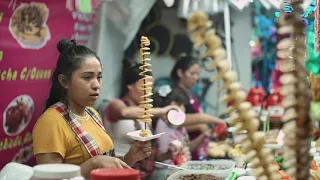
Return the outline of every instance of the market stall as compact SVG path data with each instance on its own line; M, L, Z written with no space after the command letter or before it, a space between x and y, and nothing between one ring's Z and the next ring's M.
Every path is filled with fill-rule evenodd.
M48 83L56 61L43 62L62 36L73 37L80 44L88 44L95 46L101 56L106 56L103 47L103 42L93 42L89 37L97 9L100 15L106 13L101 7L106 7L108 3L104 2L92 1L88 4L83 1L67 1L62 3L38 2L27 2L18 4L14 1L0 3L0 7L8 6L13 9L0 9L0 23L5 24L2 29L0 48L0 83L11 88L4 88L1 92L6 95L1 101L0 110L3 115L3 134L0 133L0 179L8 180L13 179L84 179L89 177L93 180L122 178L135 180L155 178L142 173L166 170L166 178L170 180L199 180L203 179L218 180L274 180L289 179L293 180L320 179L320 153L319 125L320 115L318 110L320 100L319 55L319 24L320 0L249 1L231 0L227 2L216 0L191 1L181 0L178 5L175 1L166 0L160 5L166 8L176 7L179 20L183 19L185 34L173 35L169 27L157 22L150 25L150 18L156 19L157 9L153 8L150 13L144 12L139 19L142 23L139 29L137 24L132 31L138 32L122 38L119 53L111 56L118 60L126 56L134 59L139 55L139 66L133 62L129 68L139 68L139 85L126 84L127 91L135 88L141 92L140 99L137 104L123 100L123 108L142 108L141 113L133 122L135 130L129 129L124 137L135 142L152 142L156 144L151 156L142 161L144 169L131 165L135 169L94 168L89 175L84 175L80 166L68 164L45 164L36 166L33 158L31 133L35 122L41 114L46 94L40 94L35 88L49 89ZM154 61L162 56L177 59L190 56L197 61L189 67L194 66L208 74L207 83L213 83L217 86L213 91L220 96L218 102L224 110L214 122L209 122L204 133L200 134L203 142L192 149L206 151L194 158L191 149L193 140L184 125L188 118L188 107L178 103L182 91L175 91L174 80L166 79L154 82L153 70L160 71L167 65L155 66ZM248 46L251 50L252 64L243 65L233 59L232 33L230 7L240 11L249 6L252 10L252 22L253 34ZM41 14L40 23L39 31L32 35L23 31L29 28L20 28L21 14L30 12L28 8L34 8ZM100 122L112 124L119 121L107 122L107 116L112 111L107 107L114 99L122 83L109 96L106 89L97 107L101 117ZM242 85L237 66L252 66L252 84ZM117 17L113 14L108 21L119 34L125 33L127 25L116 23ZM223 19L223 38L220 30L216 28L212 16L219 14ZM165 160L158 160L158 151L164 143L168 144ZM17 53L17 49L32 59L30 67L21 63L25 56ZM194 89L190 88L190 100L186 104L193 106L197 103L193 95ZM159 127L159 119L163 119L164 130L152 129L155 123ZM207 107L205 103L206 96L194 96L200 98L199 107ZM56 29L55 22L73 22ZM91 36L98 40L106 30L102 30ZM170 110L157 114L153 111L169 106ZM111 62L102 61L103 66L112 69ZM110 153L109 155L124 161L125 157ZM181 68L177 73L180 79L185 73ZM121 18L131 19L123 10ZM51 53L50 57L57 59L57 53ZM176 92L180 92L172 100L170 96ZM175 131L174 137L165 135ZM155 2L149 3L147 7L151 7ZM201 114L202 109L193 114ZM160 138L168 138L161 143ZM117 75L122 74L118 67ZM121 114L123 119L130 119ZM101 73L109 75L110 71ZM99 153L90 157L103 155ZM62 5L65 11L59 10ZM166 99L171 100L165 105ZM122 131L128 130L123 126ZM243 87L250 87L249 91ZM184 46L179 48L181 42Z

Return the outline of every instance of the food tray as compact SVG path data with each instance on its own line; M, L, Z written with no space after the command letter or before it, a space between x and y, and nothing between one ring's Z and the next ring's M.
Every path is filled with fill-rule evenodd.
M227 174L222 172L216 172L208 171L204 172L194 171L184 170L180 170L182 171L179 171L171 175L167 180L176 180L180 177L178 176L184 175L188 175L193 174L197 175L202 174L208 174L213 175L219 178L224 178L225 180L229 180L231 176L231 173Z
M166 133L165 132L153 135L154 134L150 134L146 137L141 137L140 134L141 130L137 130L139 131L129 132L126 134L131 137L133 139L137 141L142 141L142 142L146 141L150 141L150 140L158 138L162 135Z
M208 161L189 161L181 165L182 168L188 169L188 171L204 172L205 173L209 171L215 173L215 172L219 173L223 173L227 175L231 174L232 170L235 166L235 161L231 160L210 160ZM200 166L212 165L215 166L223 166L226 168L224 169L213 169L199 170L195 169L195 170L190 169L189 166L193 166L191 165Z

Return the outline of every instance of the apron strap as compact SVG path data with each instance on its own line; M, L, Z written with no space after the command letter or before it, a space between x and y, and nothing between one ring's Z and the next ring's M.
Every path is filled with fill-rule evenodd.
M80 140L87 150L90 156L93 157L101 154L100 151L99 147L95 141L81 126L81 125L77 119L66 107L63 103L59 102L52 106L52 108L56 109L68 124L70 127ZM91 114L92 112L91 110L87 110L89 113L97 123L96 119L98 118L93 114L94 115ZM98 123L100 127L101 127L101 123Z

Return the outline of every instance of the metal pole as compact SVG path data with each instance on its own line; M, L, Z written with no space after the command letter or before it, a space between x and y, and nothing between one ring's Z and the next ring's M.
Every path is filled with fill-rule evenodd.
M230 63L230 67L232 67L232 55L231 38L231 32L230 17L230 13L229 4L230 3L226 2L224 4L224 20L225 36L225 40L227 55L227 59Z

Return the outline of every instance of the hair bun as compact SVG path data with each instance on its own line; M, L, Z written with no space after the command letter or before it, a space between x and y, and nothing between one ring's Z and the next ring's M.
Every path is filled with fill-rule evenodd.
M73 40L62 39L62 41L61 39L57 45L57 48L60 53L63 54L61 53L66 53L71 49L77 46L76 42L73 38Z

